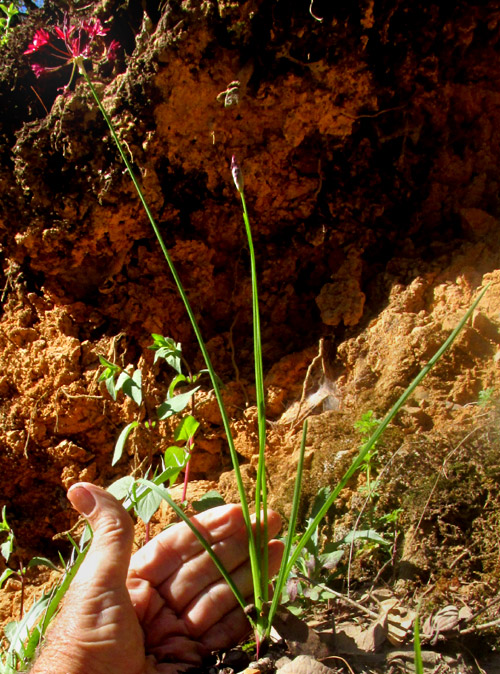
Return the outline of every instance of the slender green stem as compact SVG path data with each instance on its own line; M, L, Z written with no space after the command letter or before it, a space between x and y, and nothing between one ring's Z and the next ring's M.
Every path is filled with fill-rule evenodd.
M415 389L452 344L468 320L490 286L489 283L482 291L456 327L435 354L423 368L393 406L386 416L366 443L362 447L349 468L299 540L296 549L289 559L286 570L287 578L302 550L312 536L321 521L333 504L348 481L359 468L367 455L382 435L389 424L399 411L402 406L411 395Z
M81 59L78 63L79 69L86 81L99 109L109 128L110 132L128 172L166 260L181 298L184 304L209 373L214 391L220 410L235 474L245 525L248 531L249 545L249 552L254 582L255 604L259 608L260 604L259 561L252 530L249 507L245 492L237 455L232 436L229 419L224 403L218 381L193 311L177 272L152 213L148 205L138 181L113 124L102 103Z
M424 674L424 670L422 657L421 650L420 631L419 622L419 614L417 613L414 624L414 664L415 674Z
M243 188L240 193L243 210L243 216L248 242L250 256L251 272L253 328L254 358L256 393L256 399L258 415L258 428L259 450L255 497L255 504L257 521L256 532L256 549L262 553L261 573L260 577L262 597L264 602L268 602L268 559L267 536L268 529L267 522L267 492L265 462L266 430L265 397L261 340L260 317L258 298L258 286L255 254L249 218Z

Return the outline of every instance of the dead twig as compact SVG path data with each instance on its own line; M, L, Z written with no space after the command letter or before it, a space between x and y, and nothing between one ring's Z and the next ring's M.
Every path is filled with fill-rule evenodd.
M317 362L321 361L323 370L323 374L325 372L324 359L324 355L323 351L324 347L324 340L322 337L319 341L318 350L318 354L314 357L309 366L307 370L303 385L301 396L295 418L289 427L293 428L296 426L300 418L301 409L306 397L306 392L309 385L312 371Z
M495 620L485 623L478 625L472 626L459 631L461 635L483 630L500 625L500 618L495 619Z

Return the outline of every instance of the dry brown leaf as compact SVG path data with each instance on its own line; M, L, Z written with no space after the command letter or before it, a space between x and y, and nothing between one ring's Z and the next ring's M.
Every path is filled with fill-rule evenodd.
M334 638L332 634L324 633L318 635L314 630L310 629L306 623L283 607L280 607L273 622L273 626L280 636L285 640L292 655L298 655L305 654L320 658L326 657L334 652Z
M430 640L431 645L436 644L440 635L458 632L459 622L460 624L459 609L453 605L447 605L441 609L435 614L428 617L423 626L422 634Z
M398 600L392 598L381 602L380 606L381 610L385 616L387 621L387 637L391 644L397 646L402 645L406 640L415 620L416 612L410 609L404 608L400 606Z
M307 655L300 655L292 661L288 663L278 670L279 674L330 674L333 670L315 659Z

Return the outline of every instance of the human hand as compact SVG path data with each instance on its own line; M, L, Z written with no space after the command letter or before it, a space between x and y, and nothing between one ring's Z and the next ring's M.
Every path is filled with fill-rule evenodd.
M248 632L248 622L232 593L189 527L182 523L167 529L130 558L133 538L133 523L124 509L108 492L88 483L78 483L67 493L75 508L87 518L94 532L92 545L66 596L62 610L47 638L47 643L31 672L36 674L169 674L183 670L183 666L198 664L207 652L234 644ZM244 597L250 595L252 589L246 532L240 506L228 505L199 514L194 520L233 577ZM277 570L282 552L282 544L272 540L269 545L270 575ZM269 512L269 537L276 535L281 524L277 513Z

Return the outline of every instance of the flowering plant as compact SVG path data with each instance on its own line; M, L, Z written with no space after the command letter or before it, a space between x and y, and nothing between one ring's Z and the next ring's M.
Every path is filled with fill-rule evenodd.
M114 57L118 44L115 40L103 48L99 38L108 32L96 17L73 25L66 16L63 26L54 28L55 37L43 28L38 30L25 53L29 55L36 53L41 62L31 64L36 76L72 64L71 81L63 88L67 91L76 70L83 76L108 127L158 241L190 320L209 374L222 419L241 502L243 516L248 535L254 599L254 604L247 607L243 596L211 546L181 508L172 499L168 491L155 481L139 478L135 483L140 487L144 486L169 504L177 514L190 528L229 585L255 631L257 644L270 635L272 623L280 602L285 583L303 550L315 534L320 523L350 479L366 461L382 434L415 389L456 338L489 286L484 289L459 324L441 347L410 384L367 440L363 443L348 469L308 525L305 532L296 540L295 536L306 442L307 419L304 423L286 544L281 565L270 602L266 555L267 527L267 492L265 459L266 427L265 403L256 264L249 218L245 200L243 173L234 155L230 164L234 182L241 199L244 221L249 247L252 284L252 303L256 397L258 417L259 454L255 493L256 525L254 534L248 501L229 419L221 392L221 387L191 305L137 177L122 143L85 67L85 60L96 57L110 59Z
M77 68L82 73L83 62L90 58L113 60L120 45L116 40L112 40L107 46L100 38L107 34L109 29L103 27L100 20L94 17L73 24L66 14L62 26L54 26L52 34L44 28L40 28L35 32L32 42L24 53L28 55L36 54L37 61L31 62L31 68L37 77L72 64L72 69L69 81L63 90L68 91Z

